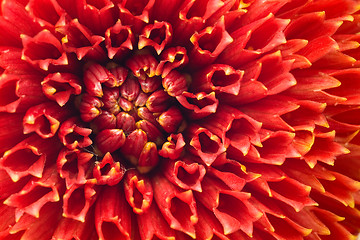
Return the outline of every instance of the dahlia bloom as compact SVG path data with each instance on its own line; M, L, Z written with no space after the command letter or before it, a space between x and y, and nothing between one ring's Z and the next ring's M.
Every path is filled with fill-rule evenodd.
M28 239L44 240L133 239L138 240L173 239L290 240L355 239L360 226L360 2L355 0L1 0L0 20L0 240Z

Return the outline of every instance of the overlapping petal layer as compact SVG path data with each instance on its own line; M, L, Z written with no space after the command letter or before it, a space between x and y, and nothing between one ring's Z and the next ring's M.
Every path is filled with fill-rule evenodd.
M0 19L0 238L5 240L18 239L100 239L104 240L119 239L240 239L271 240L354 239L360 228L360 2L355 0L102 0L2 0Z

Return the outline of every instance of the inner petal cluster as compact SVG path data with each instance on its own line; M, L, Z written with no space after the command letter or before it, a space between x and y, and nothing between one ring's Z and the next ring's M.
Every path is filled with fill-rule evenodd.
M95 63L90 63L85 67L83 79L85 90L83 94L78 96L78 108L80 112L80 117L83 122L88 123L92 131L90 138L94 140L93 147L98 156L103 156L108 152L126 159L125 165L130 164L138 167L139 172L147 172L157 165L159 158L158 152L171 134L179 132L184 121L180 106L175 98L188 89L185 76L174 69L163 77L159 73L163 73L158 70L159 63L152 55L144 54L137 54L127 60L124 66L110 63L106 67ZM92 144L88 142L78 147L87 147ZM64 146L72 148L70 143L64 142ZM81 132L77 133L85 137Z

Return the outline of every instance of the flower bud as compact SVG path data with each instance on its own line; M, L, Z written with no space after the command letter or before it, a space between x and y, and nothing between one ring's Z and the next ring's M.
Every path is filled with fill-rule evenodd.
M96 145L102 153L113 152L120 148L125 142L125 135L121 129L105 129L98 133L95 140L96 144Z

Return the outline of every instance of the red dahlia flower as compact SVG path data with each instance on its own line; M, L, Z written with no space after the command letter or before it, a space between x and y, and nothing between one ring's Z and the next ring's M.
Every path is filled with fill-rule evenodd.
M60 240L117 239L152 240L159 239L302 240L332 239L337 240L354 239L360 228L360 2L355 0L56 0L1 0L0 21L0 239Z

